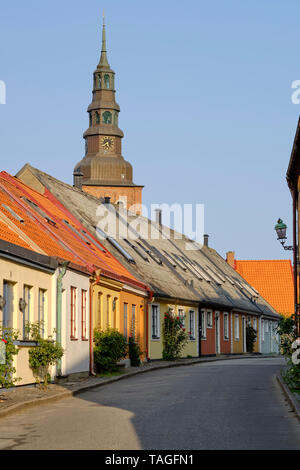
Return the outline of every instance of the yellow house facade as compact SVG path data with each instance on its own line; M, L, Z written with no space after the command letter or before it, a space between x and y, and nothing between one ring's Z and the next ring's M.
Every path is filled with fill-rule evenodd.
M170 312L175 316L182 319L185 330L189 336L189 341L181 353L181 357L198 357L199 352L198 331L198 305L191 303L183 303L179 301L174 301L170 303L163 299L155 298L149 305L148 323L149 341L149 357L154 360L162 358L163 350L163 326L165 313Z
M146 325L145 316L148 293L145 289L132 286L123 282L99 275L91 280L93 319L93 327L99 329L105 330L108 328L116 328L119 332L123 334L128 342L129 336L134 336L140 347L143 354L142 358L146 358Z
M231 313L232 326L231 345L231 350L233 354L241 354L247 352L246 341L246 327L248 323L252 327L257 331L257 336L254 345L254 352L260 352L260 323L258 315L252 315L235 311Z
M4 306L0 311L0 321L2 326L15 329L19 332L19 340L17 344L19 350L18 355L14 357L14 366L16 370L15 376L21 379L16 385L23 385L35 382L28 360L28 351L34 344L29 342L27 336L25 327L27 322L33 322L42 321L44 325L43 334L46 337L53 332L56 303L56 284L54 274L56 270L57 264L55 260L46 256L37 254L3 241L0 241L0 295L3 300Z

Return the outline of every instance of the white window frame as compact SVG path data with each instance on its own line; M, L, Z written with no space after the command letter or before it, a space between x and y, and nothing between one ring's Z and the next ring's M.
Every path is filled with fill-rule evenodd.
M265 320L265 333L269 333L269 321L267 320Z
M127 343L128 341L128 303L124 302L123 307L123 333Z
M206 340L207 337L206 332L206 310L204 309L202 309L200 313L201 317L201 339Z
M3 283L3 296L6 302L2 312L2 323L4 327L13 327L14 319L14 297L15 291L14 286L16 285L12 282L4 280Z
M158 304L151 304L151 340L154 341L160 341L160 305ZM157 309L156 310L156 317L157 315L156 322L156 330L157 334L155 335L153 335L153 308Z
M185 309L183 307L179 307L181 308L178 308L178 317L180 318L182 326L182 328L186 328L186 318Z
M229 313L227 312L223 312L223 333L224 341L229 341L230 337L229 332ZM225 335L225 332L227 328L227 335ZM226 329L225 327L226 324Z
M46 310L47 294L47 290L40 288L39 287L38 294L38 321L41 322L40 327L41 335L43 339L45 335L46 323Z
M191 333L189 336L190 341L195 341L196 339L196 334L195 317L195 310L189 310L189 332ZM191 322L191 314L193 314L193 319ZM192 329L191 327L192 325Z
M31 318L32 304L32 297L33 287L29 285L25 284L23 286L23 298L26 302L26 306L23 312L23 340L28 340L28 333L26 333L26 323L30 323Z
M136 332L136 304L132 304L131 309L131 323L132 335L135 340Z
M213 311L211 310L207 310L207 323L206 327L209 328L213 328ZM209 323L209 317L211 321Z
M71 341L76 340L78 339L77 334L77 315L78 309L77 305L78 299L78 288L74 286L71 286L70 289L70 339Z
M240 316L239 314L235 314L234 319L234 335L235 341L239 341L240 340L240 336L239 332L240 328Z
M261 324L261 331L262 329L261 334L262 340L264 343L265 339L265 320L262 319Z

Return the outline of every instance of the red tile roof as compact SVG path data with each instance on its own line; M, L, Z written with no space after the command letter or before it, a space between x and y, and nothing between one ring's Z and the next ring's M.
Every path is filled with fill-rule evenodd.
M92 272L99 268L104 275L115 279L119 279L124 282L128 281L144 287L135 277L94 238L92 234L88 235L96 242L92 243L90 239L83 240L84 235L81 230L88 232L77 219L64 208L51 193L42 195L27 186L17 179L5 172L0 172L0 238L4 240L36 251L34 244L38 246L45 254L61 258L70 261L75 264L86 267ZM5 217L13 224L11 229L5 221ZM33 243L30 247L27 236ZM19 234L14 230L13 226L17 227ZM14 213L20 217L15 217Z
M279 313L286 316L289 316L294 313L294 297L293 274L292 264L290 260L235 260L235 268L238 273L264 297L273 308Z

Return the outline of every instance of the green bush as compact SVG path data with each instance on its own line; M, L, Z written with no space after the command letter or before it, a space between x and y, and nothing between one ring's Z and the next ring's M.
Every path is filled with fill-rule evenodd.
M188 336L182 323L180 317L175 317L169 312L164 315L163 332L163 359L171 361L171 360L175 360L180 357L180 353L188 342Z
M94 360L96 365L97 371L112 371L117 369L117 363L122 359L126 357L127 353L127 345L125 337L116 329L110 328L104 331L100 329L94 329Z
M134 337L130 336L129 339L128 347L129 349L129 356L131 364L131 366L135 367L139 367L141 363L140 357L142 354L142 352L140 348L138 343L136 342Z
M26 324L26 331L30 340L36 342L36 346L29 349L29 364L32 370L36 380L36 383L42 388L47 388L50 378L49 369L51 365L56 365L58 361L62 358L64 351L60 344L55 341L51 335L46 340L41 336L42 326L42 322L36 322L31 324Z
M292 391L300 391L300 364L293 364L292 357L294 350L292 346L296 338L296 333L295 322L293 318L289 317L282 317L278 324L277 331L280 336L280 352L286 359L286 367L284 371L282 371L282 375L285 381L289 387Z
M0 388L10 388L14 386L21 378L15 378L14 375L16 371L15 367L13 366L13 362L14 356L18 354L19 351L17 346L13 343L18 340L18 332L11 328L5 327L0 325L0 339L5 345L5 364L0 364Z
M251 325L247 325L246 330L246 348L247 352L253 353L254 349L254 343L256 339L257 335L256 331Z

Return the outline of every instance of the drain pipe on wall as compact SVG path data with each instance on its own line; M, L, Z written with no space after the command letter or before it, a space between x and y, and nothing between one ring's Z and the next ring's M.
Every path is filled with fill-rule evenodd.
M57 293L56 316L56 339L59 344L62 345L62 291L62 287L63 277L65 276L67 268L69 264L69 261L64 261L61 265L61 269L59 270L59 274L57 280ZM61 376L62 368L62 362L60 358L57 363L57 367L56 372L57 376Z
M100 282L101 272L102 271L98 270L94 273L94 279L90 281L90 285L89 308L90 315L89 316L89 327L90 325L89 332L90 330L89 337L89 373L94 376L96 375L94 371L93 347L93 296L94 286L98 284Z

